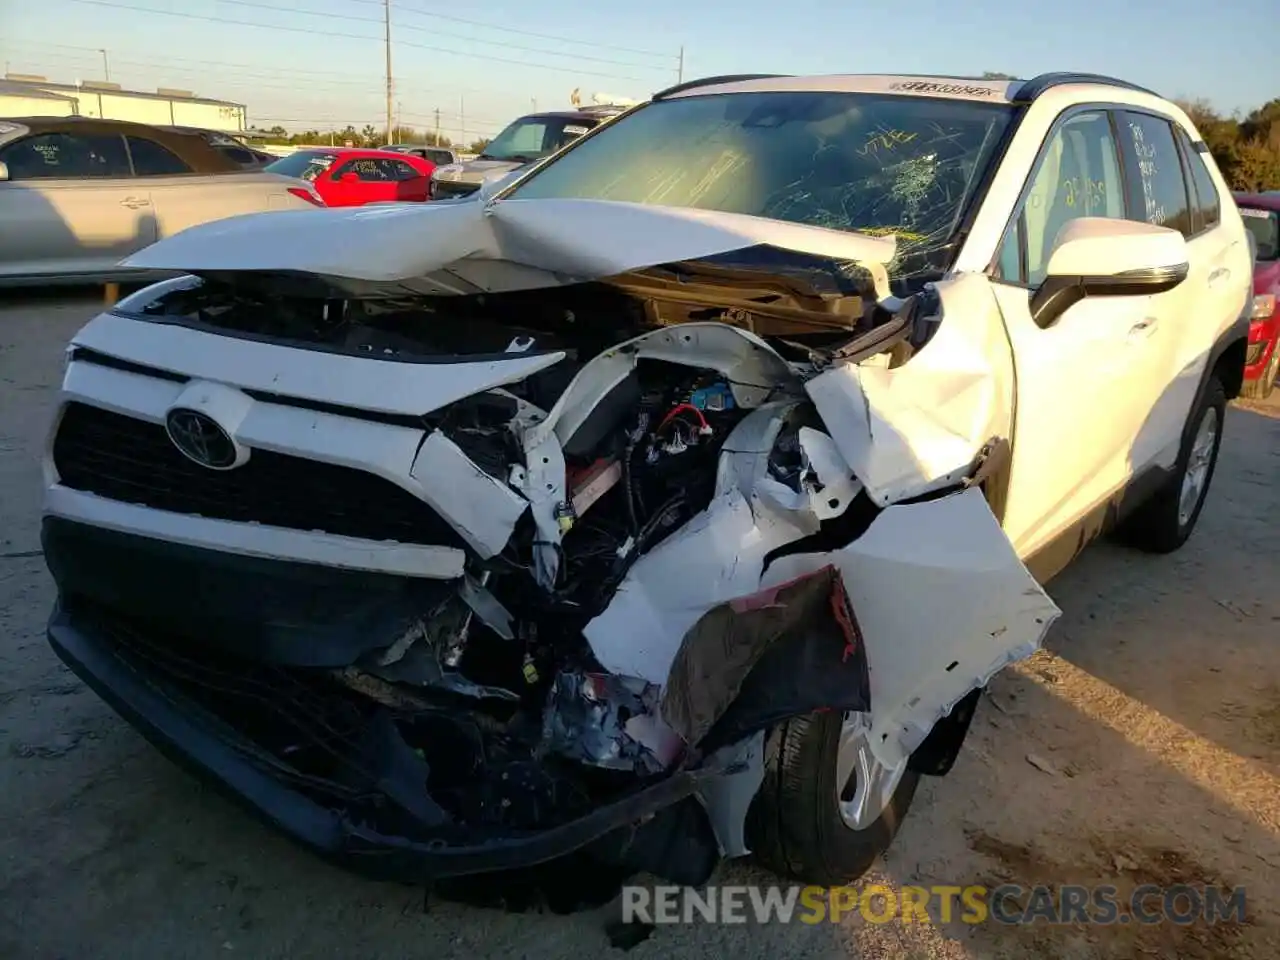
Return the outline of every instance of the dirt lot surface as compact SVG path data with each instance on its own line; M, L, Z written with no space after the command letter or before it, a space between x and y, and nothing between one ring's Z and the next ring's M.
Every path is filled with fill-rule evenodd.
M995 958L1280 957L1280 570L1280 403L1232 408L1218 471L1199 529L1183 552L1154 559L1107 544L1094 546L1050 588L1064 612L1043 655L995 679L955 770L943 780L926 779L900 836L874 878L891 884L1112 883L1124 891L1140 883L1218 883L1248 887L1248 922L1241 924L1073 926L870 924L855 915L838 924L661 927L632 957ZM354 879L297 850L169 764L60 665L42 636L54 592L39 551L40 457L67 340L97 306L84 299L0 301L0 957L427 957L581 958L605 951L604 915L512 915L433 902L426 914L419 891ZM738 866L721 870L720 883L768 882L756 869Z

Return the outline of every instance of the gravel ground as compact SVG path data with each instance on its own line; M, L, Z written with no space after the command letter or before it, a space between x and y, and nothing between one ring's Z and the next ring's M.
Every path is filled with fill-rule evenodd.
M1095 546L1050 589L1065 612L1042 655L995 678L954 771L943 780L926 779L903 830L874 877L891 885L997 883L1223 883L1248 887L1246 924L1080 927L867 923L854 916L837 925L663 927L630 954L637 959L720 955L754 958L1274 957L1280 954L1280 903L1273 884L1280 866L1280 521L1280 402L1233 407L1213 491L1194 538L1178 555L1152 558L1105 544ZM0 957L349 957L389 956L575 958L607 949L603 912L564 917L506 914L425 901L414 889L355 880L285 842L168 763L64 669L46 646L42 630L54 594L39 551L40 455L68 338L97 307L91 298L0 301L0 743ZM763 873L738 865L721 871L718 883L768 881Z

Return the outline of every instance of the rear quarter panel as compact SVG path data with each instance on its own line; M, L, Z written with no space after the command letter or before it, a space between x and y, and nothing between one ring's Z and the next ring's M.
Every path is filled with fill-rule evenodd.
M1280 260L1267 263L1259 263L1254 273L1254 295L1273 294L1280 294Z
M299 183L290 178L262 172L244 172L223 174L148 178L148 185L156 214L159 238L168 237L191 226L241 214L279 210L312 208L310 203L289 193L288 188Z

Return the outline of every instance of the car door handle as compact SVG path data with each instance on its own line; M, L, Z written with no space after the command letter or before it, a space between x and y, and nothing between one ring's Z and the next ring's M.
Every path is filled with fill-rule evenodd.
M151 201L147 198L130 196L120 201L121 205L131 209L136 209L150 205Z
M1208 278L1208 282L1211 287L1225 282L1231 277L1231 272L1229 268L1222 267L1213 271Z

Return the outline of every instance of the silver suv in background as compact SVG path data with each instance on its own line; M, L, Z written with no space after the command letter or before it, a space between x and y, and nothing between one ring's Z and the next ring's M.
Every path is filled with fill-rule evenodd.
M437 167L431 182L431 199L448 199L471 195L486 183L499 179L526 164L543 159L605 121L623 112L628 108L620 106L589 106L572 110L530 114L519 118L503 129L474 160Z
M427 144L395 144L382 147L383 150L416 156L438 167L457 163L459 159L457 152L451 147L439 146Z

